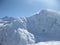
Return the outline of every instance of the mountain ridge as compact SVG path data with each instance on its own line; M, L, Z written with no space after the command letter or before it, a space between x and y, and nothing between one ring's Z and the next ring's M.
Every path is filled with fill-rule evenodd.
M18 38L16 37L17 35L24 35L24 36L28 36L28 37L26 37L26 39L23 38L23 36L22 37L24 41L26 41L26 45L27 45L27 43L28 41L26 39L27 39L33 42L32 43L37 43L37 42L46 42L46 41L51 41L54 40L54 41L60 41L60 35L59 35L60 34L60 13L56 11L53 11L49 9L41 10L40 13L34 15L29 17L19 17L19 18L8 17L6 16L6 17L0 18L0 32L2 31L3 33L0 33L0 37L1 37L1 34L3 35L3 37L5 37L6 39L9 39L9 37L11 37L11 39L13 39L14 37L11 35L14 34L15 35L16 31L18 31L18 29L21 31L21 30L24 30L24 29L27 30L27 32L29 32L28 34L25 34L25 35L23 33L25 33L25 32L22 32L22 34L21 34L21 32L18 32L18 34L17 33L15 37L17 38L17 40L21 38L18 36ZM16 44L11 42L12 44L9 45L15 45ZM6 35L10 35L10 36L8 36L8 38L6 38ZM0 42L1 42L1 38L0 38ZM11 41L11 40L8 40L8 41ZM24 45L24 44L21 44L21 45ZM30 35L28 36L28 34ZM13 42L14 40L12 40ZM19 43L18 45L20 45ZM10 32L8 33L8 32ZM11 33L13 33L11 34ZM31 34L33 34L31 35ZM34 35L32 36L32 35ZM28 37L30 37L28 38ZM21 28L21 29L20 28ZM6 33L7 32L7 33ZM31 34L30 34L31 33ZM5 35L5 36L4 36ZM17 43L16 43L17 44Z

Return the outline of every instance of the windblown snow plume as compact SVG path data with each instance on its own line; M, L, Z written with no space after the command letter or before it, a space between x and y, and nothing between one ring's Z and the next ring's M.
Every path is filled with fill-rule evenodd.
M60 12L55 11L48 9L50 10L47 9L45 10L41 10L40 13L34 15L29 17L21 17L17 18L9 17L5 16L7 17L0 18L0 45L60 45Z

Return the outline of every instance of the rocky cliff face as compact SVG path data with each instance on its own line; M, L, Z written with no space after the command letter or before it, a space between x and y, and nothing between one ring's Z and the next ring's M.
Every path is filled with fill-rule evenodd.
M33 33L35 35L36 41L36 42L43 41L49 41L53 40L58 41L60 40L60 34L59 36L60 28L60 13L55 11L50 10L46 9L48 10L41 10L39 14L36 14L28 18L28 24L27 22L28 26L27 25L29 32ZM31 31L31 29L32 29L32 30Z

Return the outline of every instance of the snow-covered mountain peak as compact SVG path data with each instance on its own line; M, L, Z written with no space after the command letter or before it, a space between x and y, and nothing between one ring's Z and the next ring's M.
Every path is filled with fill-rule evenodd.
M60 32L60 25L59 27L60 23L60 16L59 12L53 11L49 9L50 10L45 9L47 10L41 10L40 13L34 15L28 18L28 24L27 22L28 26L27 25L29 32L33 33L35 35L36 41L36 42L43 41L49 41L53 40L56 41L60 40L59 38L60 36L58 32ZM31 31L31 29L32 29L32 30Z
M59 12L48 9L43 9L45 10L41 10L40 13L34 15L29 17L21 17L17 18L9 17L6 16L2 18L0 18L0 44L3 45L24 45L31 44L37 42L35 43L39 42L43 42L54 41L60 41L60 16ZM38 44L40 45L40 43Z
M16 18L6 16L2 18L0 18L1 19L5 21L12 21Z

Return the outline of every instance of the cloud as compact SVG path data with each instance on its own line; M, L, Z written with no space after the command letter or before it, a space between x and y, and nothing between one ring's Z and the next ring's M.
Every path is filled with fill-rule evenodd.
M41 5L48 7L55 7L57 4L57 0L28 0L28 3L32 5L40 5L43 6Z

